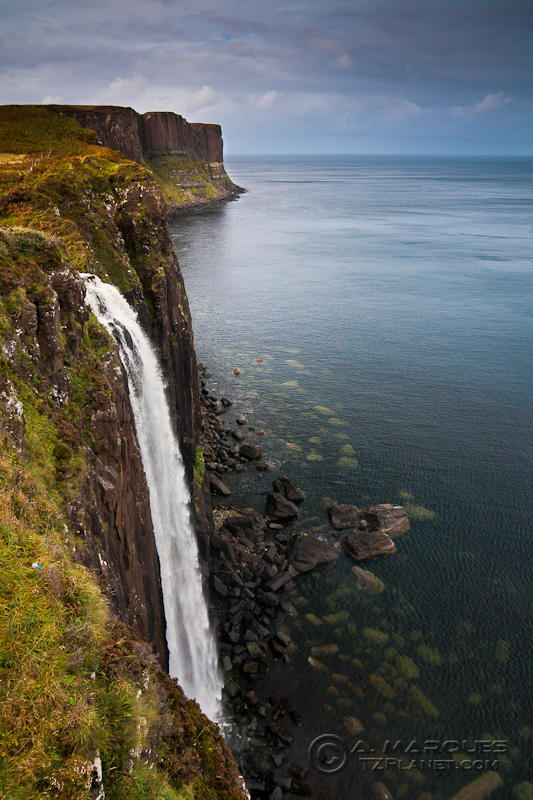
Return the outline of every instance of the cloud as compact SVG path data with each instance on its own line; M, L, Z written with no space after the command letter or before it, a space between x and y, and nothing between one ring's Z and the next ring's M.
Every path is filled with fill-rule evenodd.
M201 88L191 94L188 99L188 107L195 111L208 107L214 102L216 95L213 89L208 85L203 85Z
M261 97L258 103L259 107L263 109L266 109L272 106L273 104L278 98L281 94L276 90L269 90Z
M476 114L481 114L486 113L506 105L511 102L511 98L504 95L504 93L500 91L501 92L487 94L483 100L476 103L472 106L472 112Z
M359 146L361 131L376 151L418 149L418 140L445 152L447 139L459 152L476 152L491 136L495 152L502 149L513 152L514 142L524 151L531 152L533 50L531 46L532 0L451 0L447 4L417 0L345 0L331 4L318 0L271 0L267 5L259 0L117 0L21 0L17 3L0 2L0 64L4 80L0 83L0 103L29 103L50 102L129 105L141 111L170 109L188 118L222 123L229 150L244 152L255 146L269 149L303 147L351 152ZM256 144L259 129L262 145Z
M346 70L350 69L352 65L352 61L350 57L347 53L343 53L334 60L335 65L341 68Z
M455 106L452 110L452 115L458 117L471 114L478 115L485 114L503 107L512 101L512 98L507 96L501 91L494 93L489 93L481 100L469 106Z
M41 100L41 104L45 105L58 104L61 102L61 96L57 95L47 95Z
M138 73L129 78L125 78L118 76L108 84L103 93L103 99L107 102L124 103L126 97L134 97L143 91L147 87L147 82L145 78ZM132 104L129 100L127 104Z

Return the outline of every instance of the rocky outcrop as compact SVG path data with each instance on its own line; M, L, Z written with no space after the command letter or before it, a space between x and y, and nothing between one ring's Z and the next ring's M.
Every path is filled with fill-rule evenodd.
M274 480L272 485L274 492L277 492L290 501L297 504L304 502L306 498L305 494L295 481L285 476L281 476Z
M339 557L341 553L327 542L320 540L313 536L303 533L295 537L290 562L299 572L306 572L315 568L319 564L335 562Z
M356 532L351 534L344 540L343 544L346 554L356 561L362 561L380 555L388 555L396 552L396 547L392 539L385 533L377 532Z
M243 190L232 182L226 173L223 162L223 139L220 125L204 123L190 123L182 116L173 112L156 111L140 114L130 107L110 106L91 106L51 105L48 108L61 115L72 117L78 121L81 126L95 131L101 144L123 153L127 158L152 168L171 212L202 208L234 198Z
M369 531L380 531L390 536L398 535L408 530L410 526L408 516L405 510L402 506L388 504L379 504L366 507L360 512L360 520Z
M359 525L359 510L355 505L347 504L333 504L327 508L328 516L333 527L337 530L342 530L350 528L357 528Z
M270 492L266 494L265 512L266 516L270 519L283 522L292 520L298 518L298 510L295 504L288 500L282 495L276 492Z

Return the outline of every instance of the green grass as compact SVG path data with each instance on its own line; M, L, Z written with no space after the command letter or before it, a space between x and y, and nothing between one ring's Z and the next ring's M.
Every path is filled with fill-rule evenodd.
M195 463L194 468L194 477L198 485L202 486L203 481L204 477L205 467L203 447L201 446L197 446L196 451Z
M18 154L25 153L29 154L72 155L90 151L90 145L95 145L97 141L97 133L82 128L74 119L61 116L43 106L21 106L13 105L0 107L0 149L2 153Z
M200 159L193 158L188 155L177 155L169 154L159 154L151 158L145 157L144 162L156 177L166 203L172 207L177 207L192 204L204 200L215 199L220 195L216 183L211 177L207 163Z

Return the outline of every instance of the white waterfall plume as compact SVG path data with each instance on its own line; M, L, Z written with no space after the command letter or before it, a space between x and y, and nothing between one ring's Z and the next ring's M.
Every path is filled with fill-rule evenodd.
M179 444L173 428L159 361L152 344L140 325L135 311L115 287L103 282L96 276L84 275L86 282L86 301L96 318L116 339L128 378L130 398L143 465L149 490L151 512L160 566L169 655L169 673L178 678L186 695L197 700L203 712L212 719L219 718L222 684L218 670L215 639L211 630L199 563L198 548L189 513L189 496Z

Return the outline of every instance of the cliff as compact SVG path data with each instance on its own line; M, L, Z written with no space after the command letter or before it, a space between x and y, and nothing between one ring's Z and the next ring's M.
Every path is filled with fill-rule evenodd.
M98 144L97 133L81 127L75 119L41 107L0 107L0 436L1 542L7 573L1 589L18 622L14 628L9 615L1 620L0 659L6 714L0 721L10 765L2 775L1 787L23 785L16 797L93 797L101 756L107 797L164 796L149 790L150 779L189 791L192 798L241 798L236 768L217 731L158 666L168 663L159 572L146 486L124 372L115 343L86 309L81 272L92 272L121 289L136 309L160 350L188 474L197 529L205 550L209 523L199 440L199 403L195 353L187 298L168 232L163 196L154 177L144 166ZM59 736L62 718L79 720L79 739ZM38 712L21 731L24 705L35 691ZM76 775L88 783L83 792L69 787ZM134 794L131 775L149 788ZM22 683L17 676L20 663L31 665ZM159 656L156 660L141 640L149 639ZM117 123L114 135L126 135L126 127ZM95 581L108 597L105 604ZM78 710L66 715L64 705ZM134 119L126 108L124 120Z
M190 123L181 116L172 112L150 112L139 114L131 108L112 106L78 106L52 105L47 107L61 115L75 118L83 127L95 131L101 144L121 152L128 158L148 167L155 175L170 213L176 213L218 204L237 197L243 190L232 182L226 173L223 162L223 140L220 126L215 124Z

